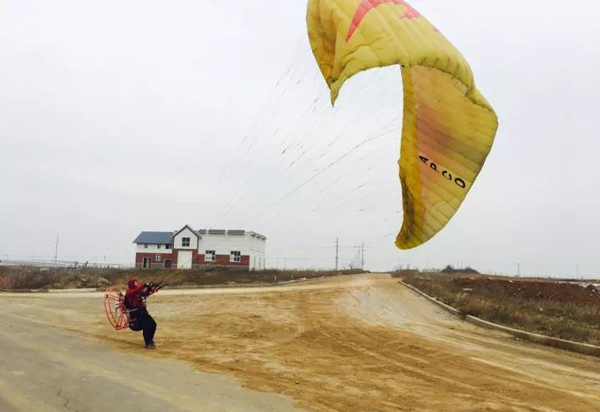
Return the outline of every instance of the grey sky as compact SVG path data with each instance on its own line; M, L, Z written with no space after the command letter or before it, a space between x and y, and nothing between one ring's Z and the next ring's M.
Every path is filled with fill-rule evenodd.
M360 75L346 86L334 110L328 104L328 93L310 53L306 37L304 1L82 1L0 0L0 257L53 257L55 235L61 234L60 259L133 262L132 241L141 230L171 230L188 223L196 227L247 228L267 235L269 264L308 267L332 267L335 237L340 237L342 264L347 265L355 255L355 245L365 242L367 267L384 270L402 264L435 267L462 262L483 270L514 273L518 261L524 274L574 275L577 264L584 275L600 275L600 262L597 258L600 200L597 155L599 148L596 113L600 91L600 38L596 29L600 6L591 1L539 1L413 0L412 4L435 24L466 56L473 68L478 86L499 113L500 129L491 155L468 198L447 228L427 244L409 253L394 249L393 240L401 224L401 196L396 163L400 139L402 93L400 74L396 67Z

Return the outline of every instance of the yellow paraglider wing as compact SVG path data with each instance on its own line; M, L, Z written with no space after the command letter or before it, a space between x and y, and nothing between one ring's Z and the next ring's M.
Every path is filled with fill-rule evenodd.
M400 249L409 249L421 245L439 232L457 211L479 173L492 146L498 125L497 117L490 105L475 87L472 72L466 60L440 32L404 0L309 0L307 16L308 33L312 49L321 71L331 91L333 104L344 82L360 71L391 65L400 65L404 84L404 118L399 166L403 193L404 221L395 243Z

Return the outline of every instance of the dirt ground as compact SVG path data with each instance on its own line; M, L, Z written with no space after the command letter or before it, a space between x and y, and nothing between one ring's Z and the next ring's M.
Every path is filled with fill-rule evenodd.
M596 412L600 410L600 359L516 341L510 336L478 328L452 317L404 287L386 274L334 278L287 286L264 288L163 291L149 300L149 308L158 323L157 351L144 351L150 357L171 357L191 362L198 370L234 375L251 389L288 395L302 408L315 411L354 411L358 412L425 411L461 412L514 411ZM126 351L143 352L140 334L111 330L103 316L101 294L0 295L0 310L60 328L76 331Z
M492 295L496 296L501 295L523 299L552 300L567 304L574 302L581 304L600 304L600 291L591 285L585 288L574 282L568 282L529 280L504 279L486 278L454 277L453 282L454 286L458 288L470 288L475 292L484 295Z

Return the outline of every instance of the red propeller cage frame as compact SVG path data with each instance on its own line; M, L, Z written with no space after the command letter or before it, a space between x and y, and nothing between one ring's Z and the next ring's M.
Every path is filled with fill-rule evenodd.
M104 309L109 322L114 329L119 330L125 329L129 327L129 323L130 321L127 309L125 308L124 301L124 294L118 289L112 289L110 288L106 290L104 297Z

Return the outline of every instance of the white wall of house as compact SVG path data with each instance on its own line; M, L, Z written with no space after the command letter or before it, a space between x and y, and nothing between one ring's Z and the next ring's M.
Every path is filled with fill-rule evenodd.
M173 240L174 248L178 249L193 250L198 250L198 239L197 235L188 228L186 228L176 235ZM183 238L190 238L190 246L184 247L182 243Z
M207 250L214 250L217 255L229 255L231 251L239 251L243 255L248 255L250 251L249 243L245 235L209 234L203 234L199 247L199 253L204 255Z
M218 255L229 255L233 251L238 251L243 255L250 257L250 269L255 270L264 269L265 265L265 248L266 242L263 238L253 237L249 231L244 234L235 235L229 234L213 234L207 233L201 235L198 252L200 254L206 254L206 251L214 251Z
M141 253L172 253L172 249L171 248L167 249L165 245L148 244L146 248L143 244L138 244L137 243L136 252Z
M266 264L265 260L266 254L266 241L261 238L249 235L246 235L249 237L250 255L250 270L260 270L265 269Z

